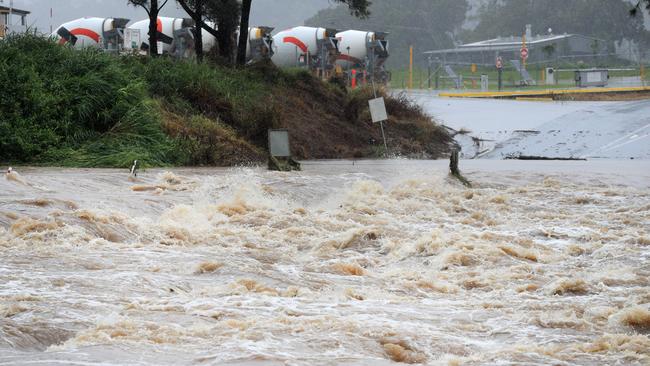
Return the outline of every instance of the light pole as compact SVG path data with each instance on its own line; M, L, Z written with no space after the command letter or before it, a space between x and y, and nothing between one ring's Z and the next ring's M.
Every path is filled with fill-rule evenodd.
M347 73L349 78L350 78L350 85L352 85L352 80L351 67L350 50L350 46L348 46L346 47L347 51L347 57L348 69Z
M8 32L11 32L13 27L13 23L12 19L13 15L13 0L10 0L9 11L8 19L7 23ZM11 28L10 26L11 24Z
M350 46L347 46L346 51L347 49L348 67L348 72L350 71L351 67L350 50L351 49Z

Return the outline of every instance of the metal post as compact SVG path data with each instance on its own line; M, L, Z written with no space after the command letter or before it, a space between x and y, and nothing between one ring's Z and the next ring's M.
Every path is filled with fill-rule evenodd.
M527 48L527 44L526 35L525 33L522 37L522 50L525 48ZM527 59L522 57L522 64L523 70L526 70L527 64Z
M11 33L13 30L13 0L10 0L9 11L7 25L8 32L6 33Z
M413 46L411 45L409 49L409 90L412 90L413 88Z
M428 89L431 90L431 79L432 75L431 70L432 63L431 56L429 56L428 59Z
M436 68L436 73L435 71L436 77L436 90L440 90L440 67L441 67L440 63L440 59L436 59L438 60L438 65Z
M375 99L377 98L377 91L375 81L375 66L374 62L375 56L375 45L373 44L370 48L371 60L373 67L372 65L371 73L372 71L371 78L371 82L373 90L373 94ZM380 125L382 134L382 137L386 153L387 154L388 154L388 150L383 123L383 121L380 121Z
M499 68L498 71L498 91L502 91L502 87L503 83L502 82L502 76L503 72L502 68Z
M321 52L321 76L322 80L326 80L326 70L327 64L326 60L327 56L327 52L326 47L322 47Z
M347 49L347 50L348 60L347 58L348 70L348 77L351 78L351 64L350 53L350 46L349 46L345 48ZM351 81L351 79L350 78L350 83Z

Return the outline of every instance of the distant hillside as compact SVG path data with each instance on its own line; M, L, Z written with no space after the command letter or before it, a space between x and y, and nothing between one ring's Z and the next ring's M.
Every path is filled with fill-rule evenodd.
M341 30L354 29L389 32L391 56L388 62L389 67L405 67L408 63L408 51L409 45L413 45L419 60L422 52L434 49L452 47L455 35L461 28L465 20L468 9L468 4L466 0L401 0L397 2L393 0L372 0L371 15L366 19L358 19L350 15L346 7L340 6L335 8L322 10L306 21L306 25L336 28Z
M463 33L463 41L475 41L502 36L519 35L523 33L526 24L532 24L534 33L546 33L550 27L556 34L569 33L575 33L591 36L613 42L625 39L630 39L650 46L650 34L645 29L643 16L631 17L629 12L632 7L630 0L609 0L603 1L582 0L472 0L483 3L477 13L474 30Z

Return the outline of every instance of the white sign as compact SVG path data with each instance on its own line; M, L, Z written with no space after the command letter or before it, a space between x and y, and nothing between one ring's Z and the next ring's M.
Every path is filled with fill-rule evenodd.
M484 75L486 74L482 75L481 76L481 91L483 92L487 92L489 88L489 82L488 75Z
M269 148L271 156L278 157L290 157L291 155L290 151L289 136L288 130L268 130L269 144Z
M588 83L599 83L603 81L602 79L602 75L600 71L596 72L588 72L586 76L587 82Z
M139 50L141 43L140 29L132 29L126 28L124 31L124 49L133 50Z
M375 123L387 120L388 118L384 100L383 96L369 101L369 105L372 121Z
M501 56L497 57L496 61L496 65L497 69L502 69L503 67L503 62L501 57L499 57Z

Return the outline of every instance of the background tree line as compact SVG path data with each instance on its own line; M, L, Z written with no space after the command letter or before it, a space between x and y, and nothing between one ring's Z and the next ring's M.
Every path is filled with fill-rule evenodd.
M343 7L322 10L306 21L306 25L334 28L341 30L353 29L384 32L388 32L389 36L391 56L388 61L390 66L397 67L407 65L409 57L409 45L413 45L418 56L421 52L428 50L453 47L456 34L460 31L465 20L468 9L468 0L401 0L397 2L393 0L372 0L372 14L365 18L357 19L353 16Z
M371 15L363 19L355 19L343 6L322 10L306 21L306 25L328 27L344 30L353 29L389 32L391 56L388 62L390 67L403 68L409 63L408 47L414 45L416 60L423 61L422 52L430 50L452 48L461 43L466 43L499 37L524 34L526 24L533 24L533 33L546 34L550 27L554 33L576 33L603 39L611 45L615 41L626 39L632 40L644 46L650 46L650 34L643 26L643 16L630 16L631 9L640 12L650 8L650 0L552 0L399 0L373 0ZM479 8L475 15L469 16L471 6Z
M642 8L640 2L637 8L627 0L489 0L481 8L478 15L478 24L475 29L463 33L463 40L468 41L478 41L501 36L520 35L524 32L526 24L533 24L533 33L546 34L549 28L556 34L571 33L580 34L605 40L612 44L623 39L633 40L641 44L650 45L648 41L650 33L645 30L642 16L634 17L630 15L630 10ZM649 0L642 0L649 4Z

